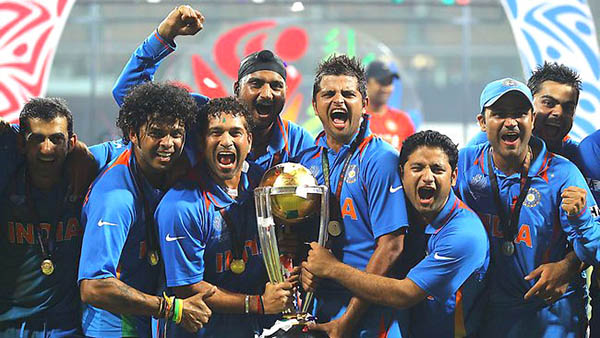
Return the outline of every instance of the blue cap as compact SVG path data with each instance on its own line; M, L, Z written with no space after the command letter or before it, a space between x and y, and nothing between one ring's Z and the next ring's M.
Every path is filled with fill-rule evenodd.
M499 80L493 81L486 85L481 94L480 99L480 113L484 112L484 108L492 105L501 97L507 93L512 91L516 91L522 93L526 97L530 104L533 109L533 99L531 91L525 84L519 81L515 80L511 78L505 78Z

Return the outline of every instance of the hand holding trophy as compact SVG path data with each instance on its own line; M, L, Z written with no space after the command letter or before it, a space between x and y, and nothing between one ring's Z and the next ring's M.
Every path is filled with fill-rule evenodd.
M327 225L329 217L329 203L327 187L323 185L319 185L309 170L299 164L289 163L283 163L270 169L265 173L259 186L255 191L255 196L258 231L262 252L269 278L271 283L279 283L285 281L294 270L294 265L300 265L297 259L306 255L308 248L304 243L315 241L324 246L327 240ZM305 330L306 324L314 320L309 312L313 297L313 292L306 292L303 297L301 291L296 291L292 309L284 313L284 320L278 321L274 327L265 331L261 337L320 337L322 333Z

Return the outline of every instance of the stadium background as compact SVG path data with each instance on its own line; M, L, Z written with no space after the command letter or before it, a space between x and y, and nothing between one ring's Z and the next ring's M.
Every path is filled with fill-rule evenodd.
M464 143L477 129L475 122L480 90L490 80L508 76L523 80L523 72L514 38L505 12L498 0L318 0L299 2L285 0L208 0L188 2L206 16L205 29L194 37L177 37L178 50L164 62L157 74L158 80L177 80L191 89L212 96L230 94L240 56L263 47L276 50L292 67L288 81L288 98L284 116L303 125L314 135L320 130L320 125L310 108L310 98L315 67L318 60L334 52L357 55L366 63L377 57L393 61L402 77L402 85L398 84L390 103L408 112L420 129L433 128L448 134L457 142ZM49 76L47 96L59 96L67 99L75 115L75 129L83 141L92 144L117 137L118 133L114 123L118 108L111 96L112 86L132 52L178 2L167 0L77 0L73 6L61 36ZM600 0L590 0L589 4L593 15L600 12Z

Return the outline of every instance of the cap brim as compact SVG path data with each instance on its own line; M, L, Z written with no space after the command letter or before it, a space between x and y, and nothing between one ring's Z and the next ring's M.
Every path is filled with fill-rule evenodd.
M531 108L533 108L533 104L528 97L526 93L522 90L518 88L510 88L493 98L487 101L483 106L483 108L485 108L489 107L495 103L496 102L503 96L510 92L514 91L519 93L522 94L523 98L530 104Z

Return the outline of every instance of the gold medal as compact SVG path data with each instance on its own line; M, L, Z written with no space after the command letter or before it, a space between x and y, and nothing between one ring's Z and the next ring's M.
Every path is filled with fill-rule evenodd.
M340 222L336 220L329 221L327 229L329 234L330 235L334 237L341 235L342 231L342 226Z
M155 266L158 264L159 260L159 256L157 252L155 251L150 251L150 253L148 255L148 260L151 266Z
M244 259L235 259L231 262L230 267L231 271L236 274L240 274L244 272L245 270L245 262L242 260Z
M45 259L41 264L41 266L40 267L43 274L48 276L51 275L54 271L54 266L53 262L49 259Z

